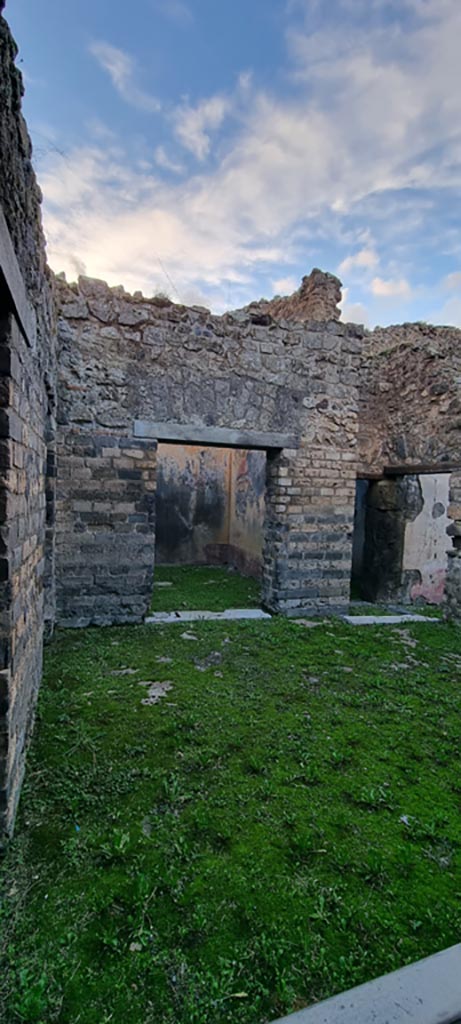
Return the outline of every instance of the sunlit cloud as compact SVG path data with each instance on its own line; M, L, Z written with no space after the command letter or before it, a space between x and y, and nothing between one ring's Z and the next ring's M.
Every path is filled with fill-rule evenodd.
M371 248L363 248L356 253L348 256L339 264L338 271L341 274L346 275L357 269L373 270L379 263L379 257L375 250Z
M379 277L374 277L371 283L371 291L373 295L379 298L408 298L412 295L412 290L408 282L404 278L396 279L391 279L385 280Z
M197 100L163 100L161 141L144 138L142 160L130 148L130 138L121 143L93 125L90 144L76 145L66 160L56 152L47 155L40 170L50 261L56 270L84 265L90 274L148 292L166 286L163 265L180 295L199 294L215 307L242 304L262 290L288 294L300 285L293 268L307 274L327 246L336 246L333 266L352 288L343 302L343 318L363 321L422 295L409 247L418 245L435 203L455 205L461 190L461 70L458 41L461 36L461 5L455 0L401 0L416 18L405 32L393 21L386 33L378 21L360 25L355 0L335 0L333 7L351 15L352 23L321 25L322 4L310 5L320 15L313 27L298 16L308 5L300 1L287 30L286 92L263 86L250 69L237 76L235 86ZM92 43L91 51L125 101L148 113L159 110L159 101L138 87L140 71L131 56L106 42ZM447 266L439 272L440 308L457 315L455 305L444 304L448 292L458 289L457 270L441 279ZM451 266L459 266L454 238L440 240L453 251ZM367 0L363 12L379 5Z
M273 280L271 283L274 294L279 295L286 295L291 294L299 288L300 282L293 276L288 276Z

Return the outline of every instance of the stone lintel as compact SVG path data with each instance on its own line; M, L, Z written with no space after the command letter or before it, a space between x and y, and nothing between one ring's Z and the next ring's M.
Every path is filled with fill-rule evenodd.
M461 464L448 462L439 461L431 464L426 463L402 465L386 465L383 470L384 476L393 476L435 474L439 474L457 472L461 470Z
M206 446L218 446L222 447L265 450L270 449L295 448L299 447L299 440L295 435L270 432L266 432L210 426L201 426L171 422L154 422L142 420L135 420L133 429L134 437L161 441L176 442L187 444L202 444Z
M36 320L34 311L28 299L23 279L3 212L0 207L0 271L4 278L7 290L9 294L14 313L21 331L27 343L33 348L36 341Z
M394 972L364 984L311 1007L278 1020L272 1024L408 1024L411 1020L416 1024L457 1024L461 1019L461 994L460 983L461 961L461 944L458 944Z

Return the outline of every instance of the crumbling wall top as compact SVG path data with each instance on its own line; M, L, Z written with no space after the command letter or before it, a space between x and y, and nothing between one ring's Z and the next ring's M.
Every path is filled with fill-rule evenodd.
M342 287L340 280L330 273L314 268L309 275L303 277L300 287L292 294L288 296L277 296L270 300L262 300L252 303L246 308L252 312L258 311L262 314L268 315L274 320L287 320L299 322L314 321L326 322L333 320L339 320L341 313L339 306L342 295L341 291Z
M277 296L271 300L264 299L253 302L242 308L225 313L224 318L236 319L241 322L258 322L262 317L267 324L283 320L295 323L319 323L340 320L340 310L337 305L341 300L341 282L333 275L314 268L310 275L303 277L300 287L292 295L281 297ZM161 308L169 309L174 319L178 314L200 313L210 316L210 311L204 307L198 306L187 307L174 302L166 296L159 295L148 298L137 292L130 296L121 285L112 288L105 281L81 276L78 280L78 284L67 282L64 274L57 274L56 279L57 286L61 293L61 302L66 288L92 299L103 299L112 296L130 303L142 303ZM220 319L214 315L212 319Z

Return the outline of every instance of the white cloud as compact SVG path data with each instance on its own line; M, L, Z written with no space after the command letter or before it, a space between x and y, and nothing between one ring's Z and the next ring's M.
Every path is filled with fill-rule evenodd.
M215 297L215 292L224 293L232 286L233 304L237 305L251 297L251 268L256 264L283 259L283 253L272 246L261 246L243 237L238 223L224 225L219 208L219 196L210 196L206 178L181 185L168 185L153 174L138 170L128 170L122 153L114 149L92 147L71 152L66 160L50 157L40 179L47 198L46 229L50 264L57 270L63 269L73 278L76 268L85 265L88 273L134 290L141 288L147 295L159 288L165 290L165 273L172 279L177 297L183 298L192 292ZM225 296L218 300L225 306Z
M176 162L169 157L165 149L162 145L158 145L155 149L154 154L154 158L157 165L162 168L170 171L176 174L182 173L184 169L183 165L178 162Z
M95 58L103 69L109 74L114 87L124 101L133 106L148 112L158 112L161 108L160 102L154 97L140 89L135 83L136 67L135 62L131 56L124 51L115 47L105 41L94 41L89 48L90 52Z
M299 288L301 282L293 276L287 276L272 281L271 284L273 291L275 295L290 295Z
M177 109L174 118L175 132L182 145L196 157L199 161L203 161L209 154L211 143L210 132L219 128L230 109L231 105L230 101L226 96L216 95L203 100L194 107L187 104Z
M343 307L341 313L341 321L345 323L357 323L362 324L367 327L370 326L370 316L368 311L362 303L346 303Z
M108 127L102 120L95 116L94 116L87 121L86 125L89 135L100 142L110 142L112 145L116 140L116 135L113 130Z
M436 324L449 325L461 328L461 298L454 296L439 307L432 309L427 316L427 322Z
M338 273L346 275L357 269L373 270L379 263L379 256L373 248L364 248L355 253L345 258L340 264L338 268Z
M180 0L155 0L154 5L154 9L160 14L182 27L188 27L194 22L194 16L192 10L188 5Z
M409 284L404 278L396 279L390 279L386 280L376 276L371 282L371 291L374 296L381 298L410 298L413 293Z
M461 289L461 271L457 271L449 274L445 277L442 283L445 290L452 291L457 291Z
M348 238L341 272L372 277L372 293L379 298L410 298L411 287L395 262L378 276L377 250L383 251L375 231L362 237L347 223L347 213L360 207L363 219L370 213L390 244L417 236L434 188L440 196L449 188L452 198L461 187L461 66L458 41L461 36L461 6L458 0L440 0L440 15L435 3L425 4L422 27L398 33L354 26L354 31L332 27L326 32L291 32L289 40L296 78L285 99L257 89L246 75L231 97L220 94L171 110L168 121L173 132L206 169L186 180L162 180L161 168L174 171L168 143L154 150L158 173L147 167L132 168L132 154L114 146L77 147L67 161L51 153L40 176L45 198L45 224L49 239L50 262L58 270L82 261L91 274L149 292L156 282L156 259L160 257L182 296L191 288L222 300L232 286L232 305L242 304L251 297L256 272L277 283L298 261L308 272L319 256L313 253L313 241ZM133 102L135 66L130 56L111 47L98 55L120 93ZM232 113L231 134L221 137L218 159L210 168L204 162L211 149L212 135ZM148 104L158 102L141 92Z
M350 290L348 287L343 287L341 300L339 305L341 310L341 321L345 323L359 323L369 327L369 314L367 309L361 302L349 302Z

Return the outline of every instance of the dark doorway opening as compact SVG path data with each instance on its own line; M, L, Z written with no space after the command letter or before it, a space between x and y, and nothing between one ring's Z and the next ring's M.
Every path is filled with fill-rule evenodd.
M389 473L381 479L357 479L354 523L351 598L373 602L395 602L399 604L440 604L443 599L445 585L449 490L449 473L428 471L416 473Z

